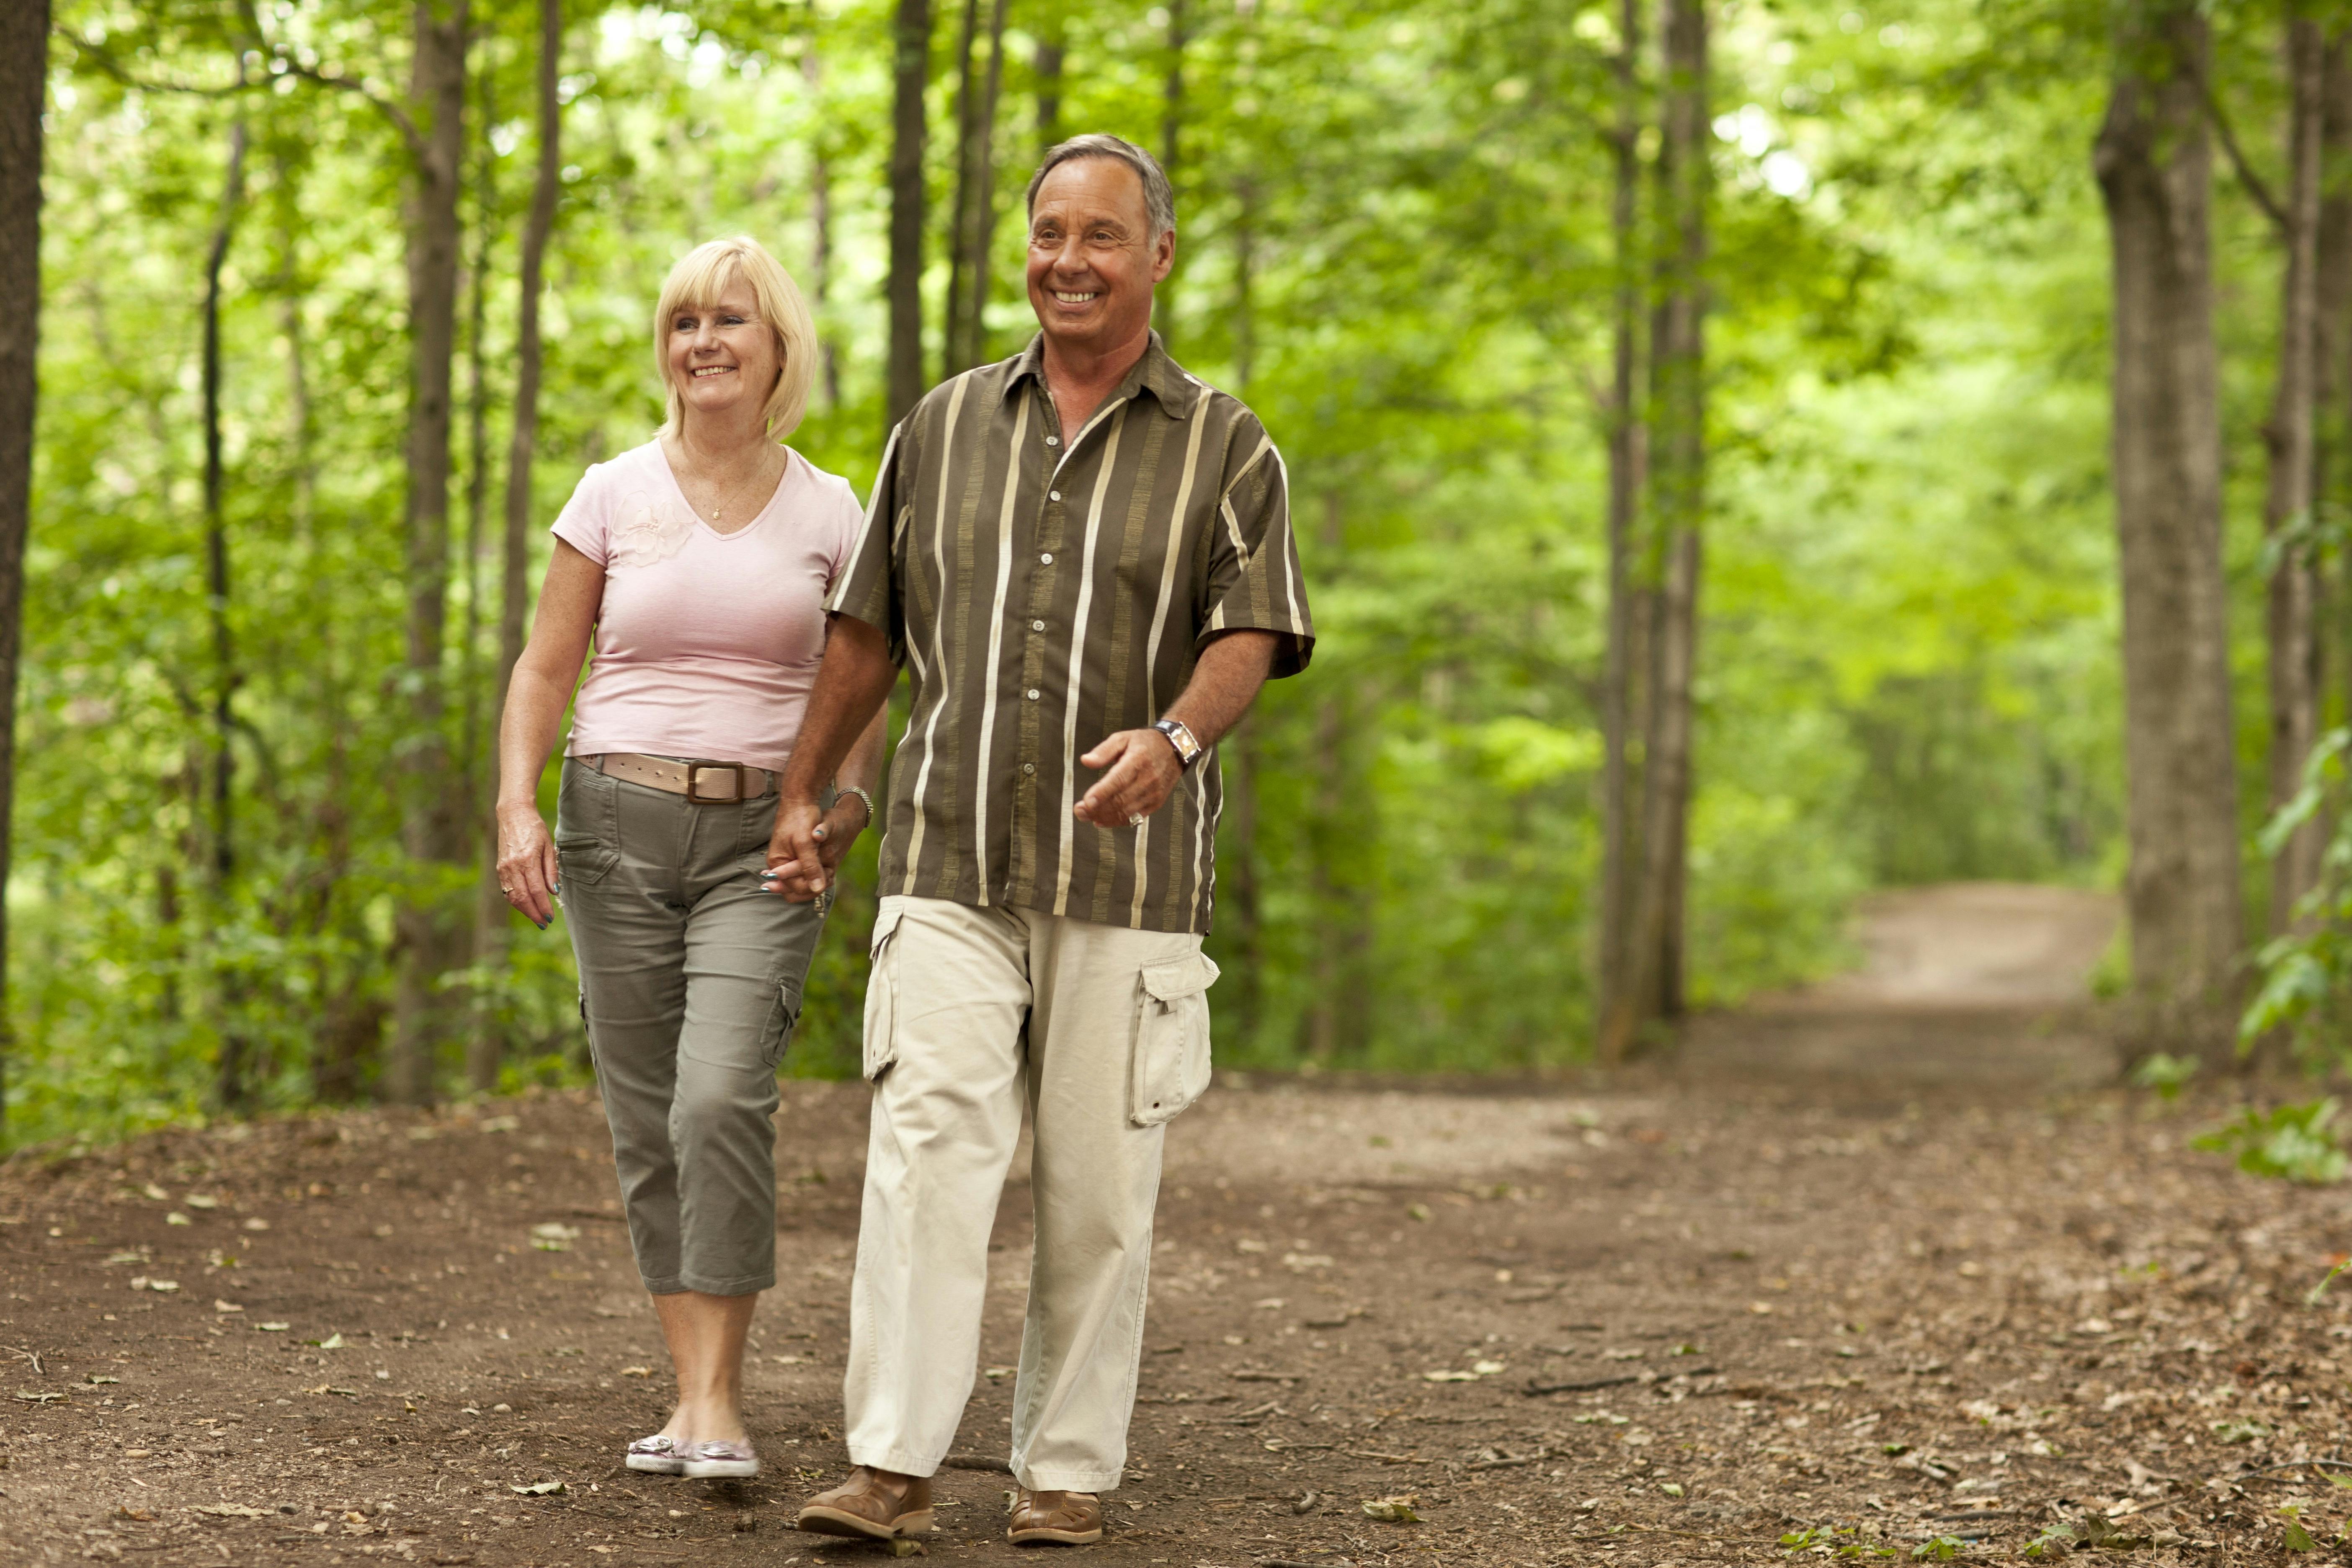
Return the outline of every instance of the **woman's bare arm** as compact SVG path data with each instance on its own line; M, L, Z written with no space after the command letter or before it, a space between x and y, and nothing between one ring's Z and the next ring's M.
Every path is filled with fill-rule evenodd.
M511 675L499 736L499 784L496 810L499 836L499 879L510 904L543 929L551 919L559 876L553 842L537 805L538 784L588 652L605 584L604 569L560 538L542 584L531 633Z

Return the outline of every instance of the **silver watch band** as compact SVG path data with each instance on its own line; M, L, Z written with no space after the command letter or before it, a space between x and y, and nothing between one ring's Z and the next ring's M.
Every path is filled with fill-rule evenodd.
M873 796L862 785L835 785L836 799L843 795L854 795L860 799L865 807L867 819L866 826L872 826L878 816Z

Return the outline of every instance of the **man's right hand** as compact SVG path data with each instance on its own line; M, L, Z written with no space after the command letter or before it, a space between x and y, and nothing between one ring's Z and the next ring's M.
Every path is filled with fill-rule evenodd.
M780 803L767 856L768 868L762 879L768 888L792 901L809 902L823 895L830 881L821 853L824 815L815 798L787 798Z

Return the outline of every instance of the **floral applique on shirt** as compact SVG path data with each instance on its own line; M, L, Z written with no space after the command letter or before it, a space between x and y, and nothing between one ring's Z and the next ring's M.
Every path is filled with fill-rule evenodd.
M677 555L692 537L696 521L678 508L657 500L642 491L631 491L618 507L618 519L608 537L608 554L610 566L643 567L657 563Z

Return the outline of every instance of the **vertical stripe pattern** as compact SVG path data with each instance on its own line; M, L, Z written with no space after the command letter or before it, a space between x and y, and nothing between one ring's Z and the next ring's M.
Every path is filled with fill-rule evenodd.
M1158 931L1205 931L1213 913L1213 842L1223 796L1213 751L1143 826L1106 829L1076 820L1071 806L1099 776L1077 761L1110 733L1149 726L1184 689L1204 641L1231 630L1276 634L1276 677L1304 669L1314 644L1279 454L1246 406L1186 374L1154 337L1143 358L1066 446L1044 384L1042 338L1015 358L968 373L930 392L893 434L864 524L827 607L880 627L915 685L909 722L890 773L880 881L887 890L978 905L1006 904Z

